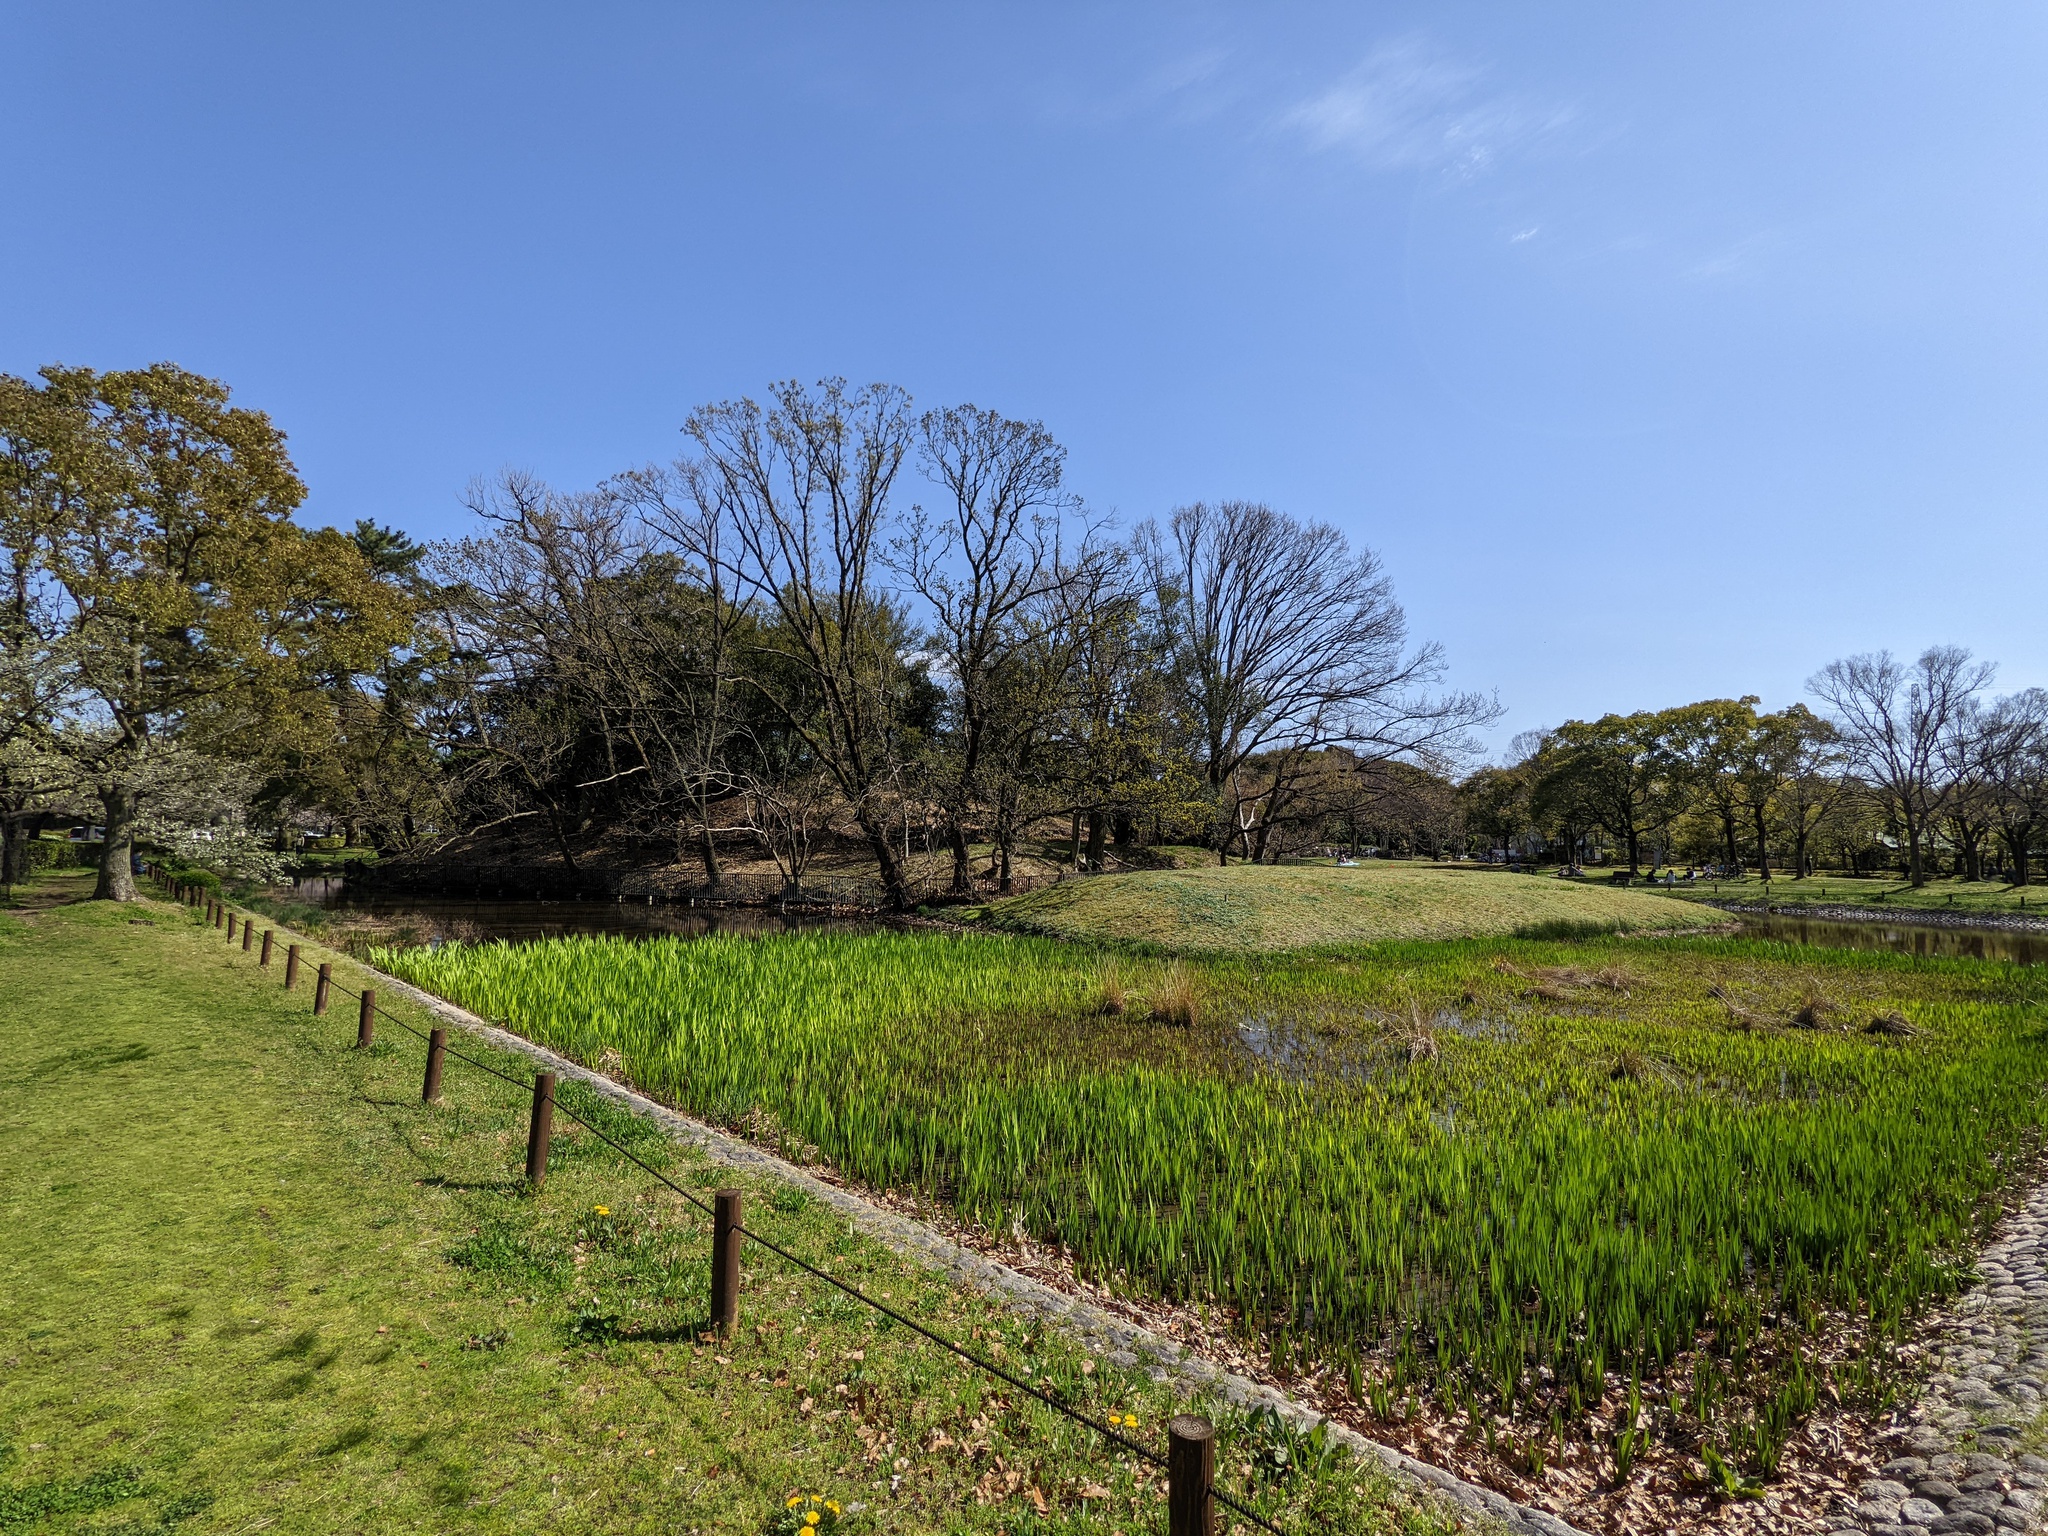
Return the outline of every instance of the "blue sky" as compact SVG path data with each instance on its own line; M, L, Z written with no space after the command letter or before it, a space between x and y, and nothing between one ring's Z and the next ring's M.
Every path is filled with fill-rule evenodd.
M1574 716L1752 691L1779 705L1837 654L1955 641L2001 662L2001 687L2048 683L2041 583L2048 541L2048 10L2038 6L694 6L53 6L0 2L0 370L172 360L226 379L289 432L317 522L371 517L435 537L461 530L457 494L472 476L516 464L571 486L676 452L688 408L791 376L892 380L928 404L968 401L1044 421L1069 448L1071 488L1128 523L1197 497L1249 497L1337 525L1383 554L1417 633L1445 643L1458 687L1498 688L1509 711L1497 735Z

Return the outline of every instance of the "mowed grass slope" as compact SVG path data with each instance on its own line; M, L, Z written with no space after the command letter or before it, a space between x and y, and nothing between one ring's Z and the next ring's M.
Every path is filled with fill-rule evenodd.
M521 1185L525 1105L517 1090L451 1060L440 1106L420 1105L421 1046L387 1021L373 1050L355 1051L353 1000L311 1018L309 977L296 993L180 908L91 903L0 919L0 1532L162 1532L765 1532L793 1493L820 1493L842 1506L848 1531L1138 1531L1161 1519L1160 1484L1077 1429L757 1249L748 1252L740 1336L706 1346L709 1232L702 1216L560 1115L547 1189L535 1199ZM1172 1390L1045 1335L880 1248L787 1186L735 1177L570 1082L562 1098L692 1190L746 1187L751 1222L941 1331L998 1349L1096 1414L1128 1413L1148 1441L1187 1403ZM1442 1518L1351 1469L1268 1489L1277 1507L1314 1506L1347 1529L1440 1530ZM1247 1460L1234 1419L1225 1423L1225 1467ZM465 1048L518 1077L529 1064L470 1044Z
M1379 863L1357 867L1232 865L1131 873L1069 881L991 904L985 918L991 925L1076 940L1144 942L1180 951L1297 949L1352 944L1497 936L1562 936L1571 932L1636 931L1695 927L1716 921L1696 906L1649 893L1492 871Z

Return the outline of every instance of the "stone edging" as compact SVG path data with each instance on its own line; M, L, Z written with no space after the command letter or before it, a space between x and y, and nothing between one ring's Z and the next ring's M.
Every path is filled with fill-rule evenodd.
M1694 897L1699 904L1738 916L1779 916L1833 921L1941 927L1949 929L2031 933L2048 932L2048 918L2017 915L1988 915L1939 909L1900 908L1888 910L1866 906L1842 906L1826 904L1761 905Z
M1086 1301L1069 1296L952 1241L927 1226L872 1203L773 1154L684 1115L396 977L354 960L350 961L388 988L474 1036L538 1061L560 1076L572 1077L661 1126L674 1138L697 1146L716 1162L777 1178L806 1191L897 1252L937 1268L1001 1300L1014 1312L1032 1313L1078 1336L1085 1345L1124 1366L1147 1364L1156 1380L1172 1374L1215 1393L1235 1406L1268 1405L1304 1430L1322 1422L1332 1438L1391 1472L1502 1525L1518 1536L1583 1536L1577 1529L1550 1513L1514 1503L1502 1495L1374 1441L1263 1384L1223 1370L1175 1342L1135 1326Z
M2048 1497L2048 1459L2022 1452L2048 1403L2048 1202L2048 1186L2037 1187L1976 1258L1981 1280L1933 1319L1935 1368L1902 1436L1905 1453L1885 1463L1836 1517L1841 1536L1993 1536L1993 1532L2038 1532Z

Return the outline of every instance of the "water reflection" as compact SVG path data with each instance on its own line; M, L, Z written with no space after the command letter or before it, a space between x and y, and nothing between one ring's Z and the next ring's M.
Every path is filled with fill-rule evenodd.
M815 931L862 933L880 930L877 922L797 914L784 915L772 909L752 907L698 908L636 905L601 901L494 901L350 891L338 877L299 881L294 890L296 898L340 914L359 914L439 940L526 942L575 934L694 937L721 935L752 937Z
M1963 958L2029 965L2048 963L2048 932L1870 921L1833 921L1786 915L1744 917L1744 933L1782 942L1836 948L1883 949L1930 957Z

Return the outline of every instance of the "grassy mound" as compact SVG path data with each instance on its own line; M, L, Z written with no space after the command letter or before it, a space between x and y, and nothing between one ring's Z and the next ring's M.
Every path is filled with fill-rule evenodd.
M1361 867L1240 865L1143 872L1067 882L992 904L985 919L994 925L1078 940L1139 940L1179 950L1273 950L1397 940L1438 940L1490 936L1564 938L1611 932L1692 927L1715 920L1696 905L1636 891L1473 869L1377 864Z

